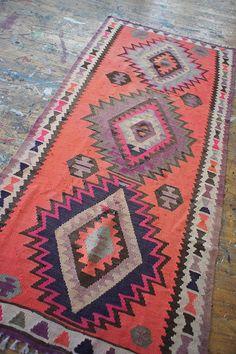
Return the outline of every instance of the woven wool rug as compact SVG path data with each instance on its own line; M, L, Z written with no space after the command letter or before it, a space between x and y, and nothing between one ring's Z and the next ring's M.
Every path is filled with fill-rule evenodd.
M75 64L54 98L35 124L20 150L2 174L1 205L0 271L1 325L0 350L5 352L9 349L21 353L86 353L93 354L146 353L206 353L210 323L210 312L214 265L216 257L221 215L229 118L233 92L232 88L235 54L233 50L169 34L115 18L108 17Z

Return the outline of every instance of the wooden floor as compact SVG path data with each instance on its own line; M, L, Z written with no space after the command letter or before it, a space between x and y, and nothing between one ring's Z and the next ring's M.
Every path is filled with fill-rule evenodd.
M0 168L4 167L23 141L32 125L60 84L65 74L97 28L107 15L111 14L171 32L219 44L236 47L236 4L235 0L128 0L30 0L0 0L0 157ZM216 268L216 274L214 290L212 325L209 347L209 353L220 354L236 354L236 150L235 146L236 136L236 103L234 109L231 119L228 160L223 223L220 239L220 248Z

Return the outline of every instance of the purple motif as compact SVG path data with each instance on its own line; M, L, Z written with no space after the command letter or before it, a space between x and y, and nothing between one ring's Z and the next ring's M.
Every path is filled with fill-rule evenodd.
M4 299L8 299L9 300L21 292L20 284L17 278L3 274L1 275L0 276L0 298Z

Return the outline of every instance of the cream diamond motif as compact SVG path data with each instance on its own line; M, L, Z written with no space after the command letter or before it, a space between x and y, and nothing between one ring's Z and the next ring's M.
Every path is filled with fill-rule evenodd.
M138 75L148 86L164 92L177 90L192 86L201 81L199 80L206 80L204 76L207 70L203 69L192 57L191 51L184 47L182 43L175 41L172 42L158 41L153 40L152 42L148 41L141 43L130 48L125 48L125 53L119 55L127 60L138 74Z
M95 205L83 212L77 215L59 227L55 232L63 278L66 283L71 304L72 310L75 313L96 299L110 289L114 285L120 281L134 269L143 262L139 249L138 244L133 228L124 194L123 189L119 189L118 191L109 196L101 202ZM73 251L68 236L76 230L83 227L89 220L92 220L98 216L103 212L104 208L110 208L118 213L121 228L124 236L127 249L129 256L125 259L112 270L103 276L101 281L99 279L99 288L95 281L88 289L81 285L77 274Z

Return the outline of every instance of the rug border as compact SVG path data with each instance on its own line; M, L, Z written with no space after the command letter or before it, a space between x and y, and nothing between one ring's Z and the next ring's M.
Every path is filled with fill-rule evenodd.
M209 281L208 293L203 296L203 307L211 309L214 285L216 260L218 255L220 235L222 228L223 222L222 218L225 189L227 162L228 146L230 123L230 119L233 109L234 90L236 75L236 49L225 45L215 44L190 37L183 36L144 25L134 21L125 20L115 16L110 15L105 18L100 25L79 55L78 56L75 62L68 71L55 93L33 124L24 140L16 152L11 158L8 164L5 166L0 174L0 182L11 173L12 170L21 158L42 122L65 88L75 70L86 54L88 50L102 30L104 26L108 23L109 19L113 19L118 21L122 21L122 24L131 24L155 31L178 38L189 39L207 45L219 47L232 50L233 58L233 63L231 69L231 77L230 90L227 105L227 111L225 117L225 129L223 143L222 161L219 186L218 192L216 200L218 205L218 210L215 219L215 235L212 241L213 245L213 249L211 251L211 261L207 273ZM207 353L208 341L211 328L212 310L204 312L204 320L201 326L204 330L200 334L201 343L206 345L206 351Z
M227 110L225 118L225 129L223 141L223 145L222 160L219 184L218 194L216 200L216 204L219 206L218 211L215 216L215 236L212 240L213 248L210 257L211 261L208 267L207 276L209 280L208 287L208 293L204 295L203 300L203 308L205 308L204 315L204 320L201 326L205 330L202 330L200 335L202 346L202 348L205 348L205 353L207 354L208 350L210 334L212 328L213 300L213 296L215 283L216 271L216 264L219 251L220 236L223 230L223 220L224 202L226 181L226 177L228 157L228 148L230 129L230 118L232 114L233 110L233 102L235 97L234 90L236 86L235 80L236 80L236 48L228 48L233 50L232 74L231 79L229 96L227 102ZM210 311L205 310L209 307Z
M208 42L201 40L201 39L190 36L190 37L183 35L179 33L174 33L153 27L142 24L138 22L129 20L125 20L121 18L114 16L110 15L105 19L111 18L120 21L128 23L145 28L159 32L161 32L166 35L170 35L174 37L180 37L184 39L188 39L202 43L206 45L214 46L216 47L220 47L231 50L236 51L236 47L231 47L227 45L223 45L218 43L210 42L212 41Z

